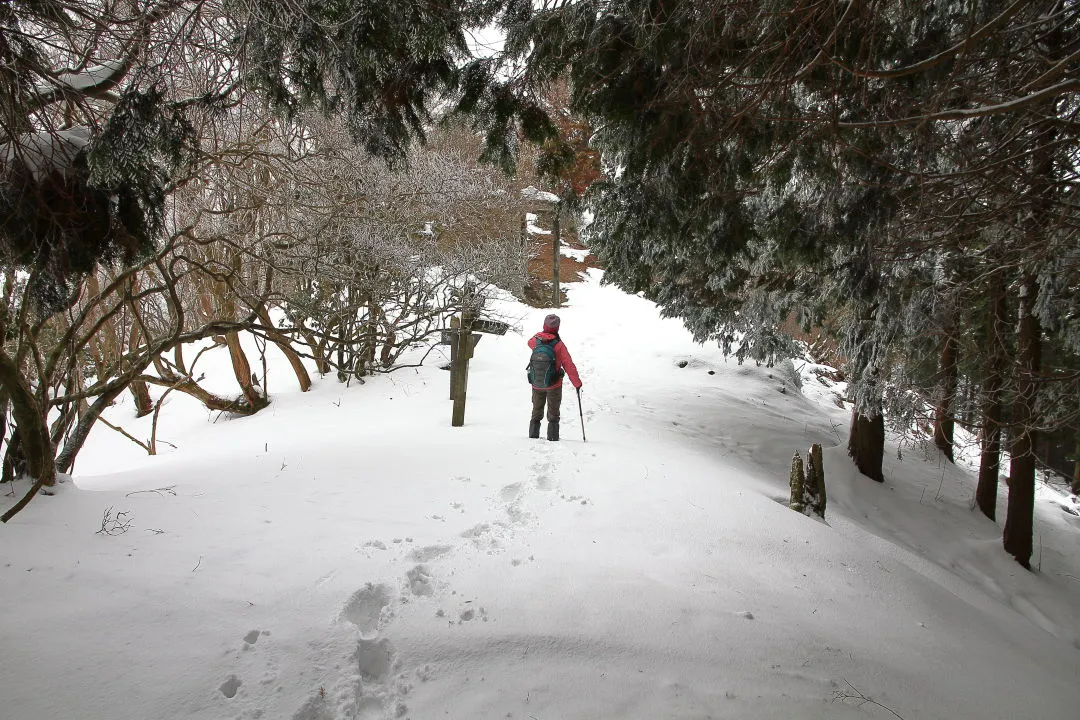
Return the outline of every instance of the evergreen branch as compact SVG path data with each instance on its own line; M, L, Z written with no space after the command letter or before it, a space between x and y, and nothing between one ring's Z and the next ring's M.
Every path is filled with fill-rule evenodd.
M914 64L890 70L876 70L860 69L848 66L833 57L832 62L857 77L880 79L894 79L926 71L964 52L972 47L979 41L989 36L998 28L1009 21L1028 5L1032 4L1032 0L1015 0L1015 2L978 30L952 46L935 55Z
M836 127L847 129L860 129L892 127L919 124L935 121L967 120L984 117L989 117L1022 110L1029 106L1070 94L1080 92L1080 79L1070 79L1036 92L995 105L986 105L970 108L957 108L925 114L890 120L854 122L835 122ZM833 121L823 119L810 122L828 123Z

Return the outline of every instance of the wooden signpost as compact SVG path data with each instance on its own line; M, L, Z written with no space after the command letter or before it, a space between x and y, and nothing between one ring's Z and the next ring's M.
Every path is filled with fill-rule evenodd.
M483 333L503 335L509 327L506 323L476 319L474 314L464 311L460 317L451 317L449 330L444 330L442 336L443 342L451 345L450 398L453 402L451 425L455 427L463 426L467 393L469 362Z

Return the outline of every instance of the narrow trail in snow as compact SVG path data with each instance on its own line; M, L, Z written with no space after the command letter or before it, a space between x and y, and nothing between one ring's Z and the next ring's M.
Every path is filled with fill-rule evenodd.
M942 469L916 456L887 459L885 486L851 475L842 440L844 413L817 379L801 394L787 371L726 362L715 347L696 346L677 321L660 319L650 302L599 286L595 277L570 291L563 334L586 382L582 399L588 442L582 442L575 396L565 394L561 442L527 439L528 391L522 380L526 340L545 314L504 299L494 308L521 328L483 341L473 362L465 427L450 428L445 373L429 364L347 388L326 377L308 393L286 392L284 362L271 407L249 418L210 420L198 404L172 395L160 429L175 446L150 459L111 431L91 436L73 491L28 508L0 543L3 603L20 609L19 622L4 625L2 641L16 680L3 687L12 717L105 719L167 717L183 720L411 720L497 718L652 720L656 718L866 718L867 710L836 698L850 683L907 718L1066 717L1076 706L1080 654L1059 639L1076 614L1055 573L1080 574L1065 552L1077 535L1069 514L1040 500L1046 552L1042 575L1020 574L1000 557L1000 529L967 510L965 469ZM825 526L782 505L791 453L814 442L825 444L831 523ZM133 512L133 531L118 537L95 536L104 506ZM150 431L126 403L109 409L109 417L139 437ZM231 379L229 357L209 353L207 368ZM173 486L175 495L127 492Z

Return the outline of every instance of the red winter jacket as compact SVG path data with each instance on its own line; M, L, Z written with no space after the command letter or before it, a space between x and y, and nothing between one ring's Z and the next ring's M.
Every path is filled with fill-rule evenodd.
M572 384L575 388L581 388L581 382L577 369L564 343L559 339L554 346L557 370L564 370L569 377ZM529 340L528 345L530 349L535 349L538 339L548 343L559 336L542 331ZM551 387L558 387L562 385L562 373ZM551 389L532 386L536 389L541 390Z

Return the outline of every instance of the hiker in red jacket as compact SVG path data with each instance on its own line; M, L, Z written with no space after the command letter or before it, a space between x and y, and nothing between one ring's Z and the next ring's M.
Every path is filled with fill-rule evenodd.
M533 351L527 371L532 391L532 410L529 428L529 438L539 438L540 426L547 403L547 440L558 441L563 374L568 375L573 386L579 390L582 384L572 358L558 334L561 321L558 315L550 314L545 317L543 330L529 340L528 345Z

